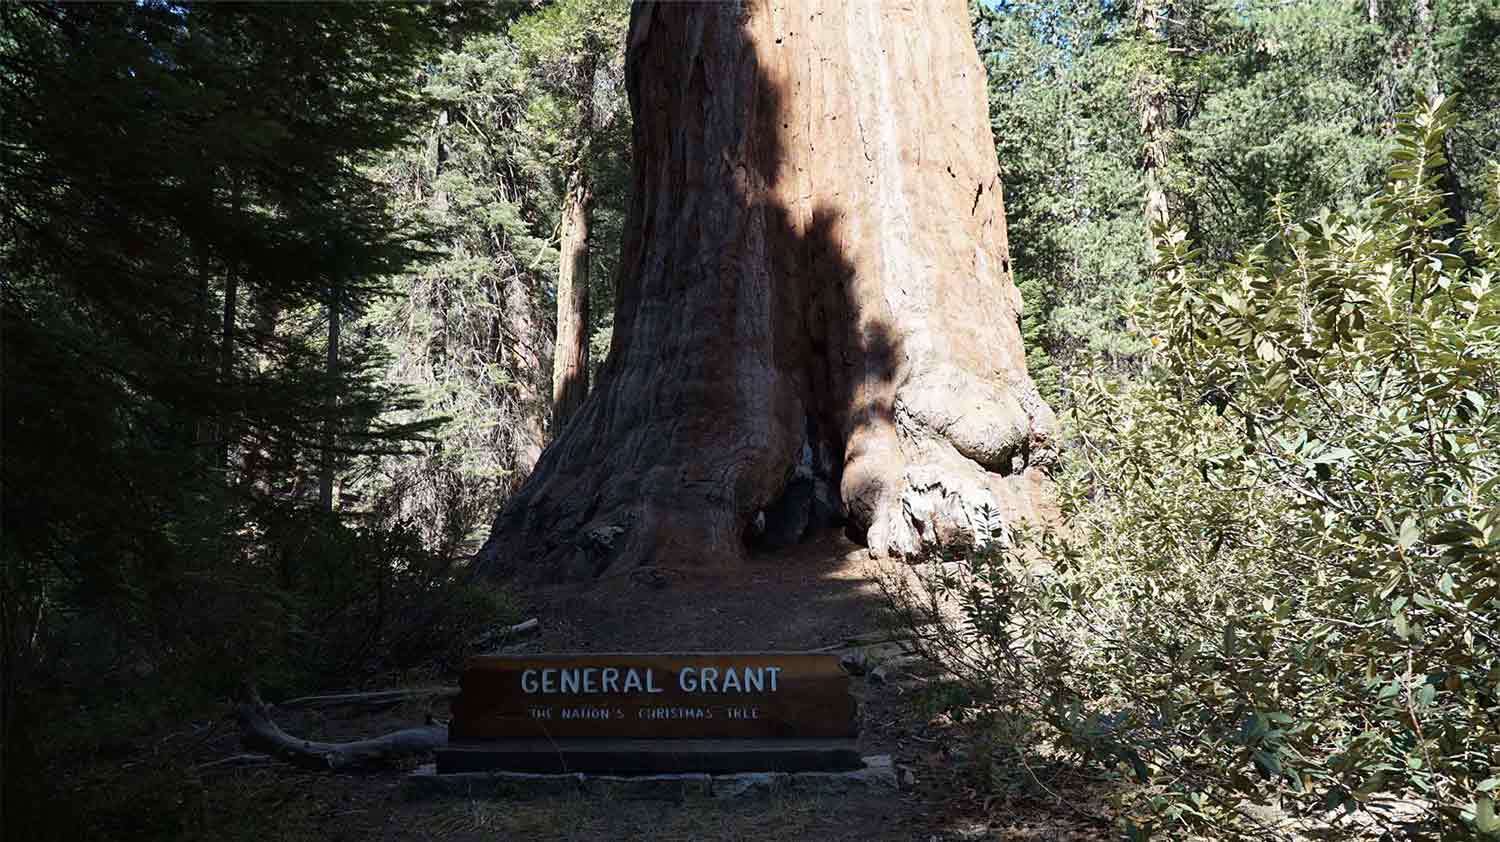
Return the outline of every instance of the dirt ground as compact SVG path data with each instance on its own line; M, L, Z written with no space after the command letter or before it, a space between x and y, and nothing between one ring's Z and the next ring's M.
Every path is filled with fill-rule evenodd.
M1112 838L1108 826L1078 811L1079 799L1029 795L1005 800L981 784L961 735L918 689L900 689L856 677L853 689L861 704L861 752L893 755L901 773L901 791L834 797L781 796L722 802L700 799L678 803L610 800L582 794L518 800L412 797L402 787L403 772L336 774L304 772L282 764L204 767L183 800L192 835L215 840L713 840L1075 840ZM507 652L774 650L792 651L836 647L855 637L880 637L883 627L880 577L898 569L870 559L840 535L832 534L792 550L758 558L722 577L693 579L650 570L605 581L587 589L557 587L521 595L525 616L539 618L542 631ZM313 739L349 739L421 723L427 716L447 717L445 700L411 703L375 714L343 715L338 712L287 712L278 722L290 733ZM206 763L241 752L232 726L221 722L194 738L196 761Z

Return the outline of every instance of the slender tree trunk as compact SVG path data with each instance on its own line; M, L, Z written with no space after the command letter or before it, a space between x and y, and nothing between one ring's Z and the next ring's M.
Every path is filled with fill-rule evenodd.
M552 435L558 435L584 401L588 387L589 345L589 249L591 197L586 174L581 169L570 178L561 226L561 259L557 295L557 335L554 351L552 394Z
M1433 31L1432 10L1430 0L1414 0L1413 10L1416 23L1420 64L1418 74L1421 81L1424 95L1430 99L1435 99L1440 93L1436 70L1436 59Z
M1142 147L1141 166L1144 190L1143 204L1149 251L1153 261L1157 253L1154 230L1168 226L1170 222L1167 200L1163 183L1163 172L1168 155L1165 118L1166 80L1151 64L1162 53L1164 40L1158 20L1159 9L1152 0L1137 0L1137 28L1150 48L1148 58L1137 80L1137 95L1140 112L1140 131Z
M237 310L237 303L239 295L237 271L232 268L226 271L221 322L220 364L220 385L228 385L233 375Z
M210 254L206 246L195 242L195 263L194 318L192 330L192 350L195 365L199 366L207 373L213 365L213 350L212 263ZM193 448L202 448L212 444L214 435L212 422L200 411L195 411L190 421L192 428L188 433Z
M195 362L207 368L211 363L212 308L211 304L212 266L210 255L206 247L199 245L195 247L195 261L194 318L192 333L192 340Z
M274 344L276 328L281 312L281 304L268 294L264 293L255 296L253 329L256 335L257 342L266 345ZM257 373L265 373L274 362L270 353L259 353L256 358Z
M446 215L449 205L447 191L440 186L439 180L445 168L449 154L447 136L449 120L449 113L447 109L443 109L439 112L434 133L434 148L433 177L434 191L432 207L440 213Z
M1398 85L1397 72L1401 62L1398 39L1381 24L1379 0L1368 0L1367 11L1368 22L1376 30L1383 45L1386 60L1379 66L1377 83L1380 96L1380 104L1381 123L1379 128L1382 136L1389 137L1394 133L1395 123L1395 115L1398 110L1396 90Z
M588 391L589 359L589 281L591 192L587 168L594 127L593 91L596 69L593 57L584 57L578 92L580 105L579 123L576 129L580 141L574 170L569 178L561 223L561 248L558 286L552 393L552 436L558 436L582 403Z
M225 265L224 293L221 326L220 358L219 362L220 372L219 380L221 388L230 388L234 375L236 313L239 294L238 285L239 270L235 256L231 255L226 258ZM219 444L218 463L223 470L229 468L229 452L233 431L232 419L224 415L218 431ZM231 224L238 224L242 198L239 176L235 176L231 192Z
M339 401L338 386L340 355L341 322L340 285L336 279L331 287L327 305L327 351L326 372L334 392L331 398L335 411ZM334 507L334 497L336 462L334 451L337 416L336 411L324 424L319 484L319 510L332 513Z
M274 344L276 327L281 310L280 304L266 291L262 290L253 296L253 320L251 329L254 333L256 345L262 350L254 356L257 374L265 374L274 363L269 347ZM274 495L282 478L268 470L271 455L265 443L258 438L252 438L243 452L242 475L241 481L248 486L257 488L266 495Z
M1435 101L1443 95L1437 71L1437 50L1431 0L1415 0L1414 7L1421 60L1419 72L1425 97L1430 101ZM1446 162L1442 172L1445 208L1453 222L1448 229L1449 236L1457 236L1467 220L1463 199L1463 187L1454 161L1452 136L1450 132L1443 140L1443 151Z
M473 570L481 576L513 571L544 578L586 578L647 564L704 569L737 563L753 541L796 540L824 523L841 522L875 554L913 555L934 544L970 540L1041 515L1041 466L1049 459L1054 420L1026 374L985 85L963 1L851 4L829 0L751 0L745 3L646 3L633 6L626 78L635 117L633 198L622 253L612 348L580 412L548 447L532 475L501 512Z
M514 489L530 475L540 456L546 440L546 429L549 407L548 378L552 369L550 334L545 328L544 314L537 305L538 295L526 274L515 272L504 284L496 340L496 357L501 360L510 378L514 404L511 422L503 432L515 471L509 490Z

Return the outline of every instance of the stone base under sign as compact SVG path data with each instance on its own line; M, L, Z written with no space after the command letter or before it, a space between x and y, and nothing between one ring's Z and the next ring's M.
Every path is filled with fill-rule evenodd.
M407 777L406 788L413 795L454 795L468 797L502 797L521 798L581 793L599 794L607 797L649 800L681 800L689 798L740 798L783 792L814 794L841 794L863 790L897 789L897 776L889 754L863 757L858 768L844 771L782 772L748 772L721 774L687 773L638 775L612 775L587 773L547 774L501 771L439 773L435 764L424 765Z
M627 774L775 772L852 771L862 767L854 739L746 739L516 738L478 741L454 741L436 752L436 768L439 774L500 771L554 774L578 772Z

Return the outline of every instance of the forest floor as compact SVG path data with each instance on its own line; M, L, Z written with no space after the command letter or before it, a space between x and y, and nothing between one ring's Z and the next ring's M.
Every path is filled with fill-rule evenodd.
M901 790L834 796L782 795L720 802L703 798L679 803L611 800L585 794L513 800L409 796L403 788L404 772L341 774L307 772L281 764L244 768L211 768L199 773L200 788L184 797L195 835L218 840L617 840L976 840L1091 840L1111 837L1097 793L1082 785L1064 796L1000 795L984 784L961 729L939 714L923 690L856 678L853 687L862 707L861 753L893 755L900 772ZM790 550L757 558L727 576L698 581L648 573L606 581L588 589L556 588L521 595L526 617L539 617L541 632L513 651L614 651L801 650L831 647L854 637L879 636L884 624L880 577L900 571L889 563L873 561L840 535L833 534ZM419 724L426 715L447 716L446 701L412 703L374 715L288 711L278 721L289 733L312 739L351 739ZM233 728L226 724L194 750L201 763L240 752Z

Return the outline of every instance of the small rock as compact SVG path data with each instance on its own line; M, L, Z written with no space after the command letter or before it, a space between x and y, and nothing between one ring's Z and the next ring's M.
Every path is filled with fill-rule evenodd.
M898 788L898 783L891 756L887 755L864 756L864 768L858 770L841 772L808 772L791 775L789 781L792 789L799 792L821 794L841 794L863 789Z
M840 659L840 666L849 674L853 676L864 676L869 670L869 658L863 650L856 650L845 654Z
M671 584L671 576L668 571L652 566L642 566L631 571L630 578L635 583L658 589L664 588Z
M731 799L748 796L758 796L773 793L787 787L790 779L790 774L777 772L742 773L713 776L711 786L714 797L720 799Z

